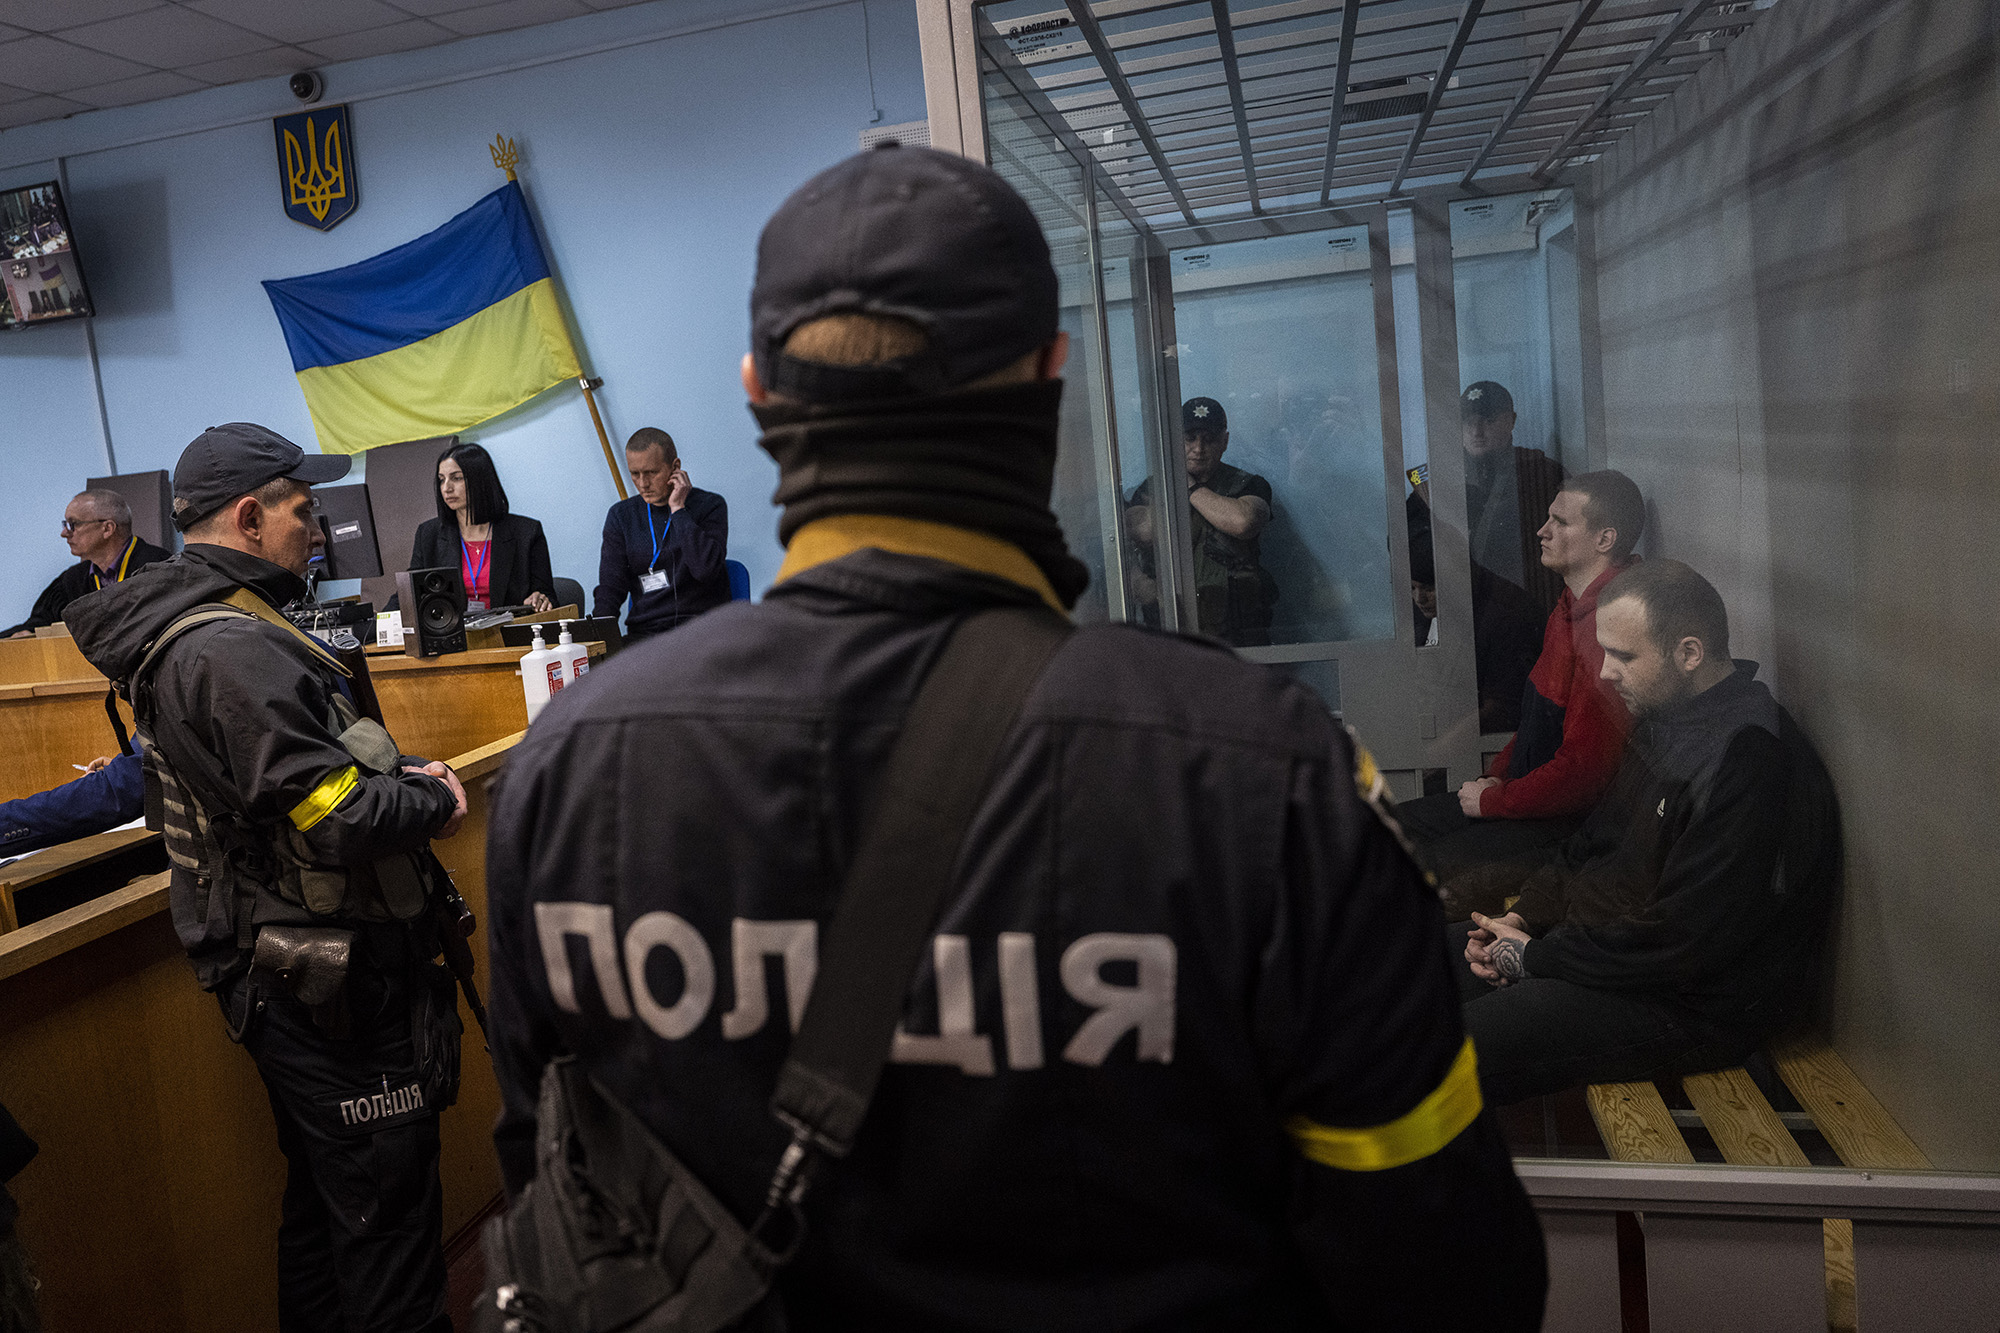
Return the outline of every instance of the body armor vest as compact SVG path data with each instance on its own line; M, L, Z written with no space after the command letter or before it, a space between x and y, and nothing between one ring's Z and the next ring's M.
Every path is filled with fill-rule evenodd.
M217 620L261 618L232 604L213 603L195 607L171 623L155 640L127 683L146 777L146 826L161 832L171 864L194 879L199 916L211 920L218 905L211 896L221 889L239 949L251 948L257 926L267 921L339 917L369 921L411 921L426 915L433 886L423 857L399 853L360 867L318 865L303 834L288 819L260 823L249 818L218 765L204 755L192 757L192 771L184 771L167 757L153 737L154 705L151 675L165 649L186 631ZM370 775L394 772L401 756L386 730L372 719L360 717L348 699L336 690L325 723L360 768Z

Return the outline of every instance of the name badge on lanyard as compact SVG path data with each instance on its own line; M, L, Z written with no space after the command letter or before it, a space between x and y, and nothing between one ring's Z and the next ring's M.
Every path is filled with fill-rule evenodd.
M461 544L464 557L463 569L468 593L473 592L489 567L492 547L490 538L483 547L479 564L474 567L468 543L461 537ZM488 601L475 597L468 597L467 612L482 612L488 609Z
M670 575L662 568L661 547L671 530L672 516L670 512L666 525L656 534L653 529L653 506L646 503L645 509L650 537L653 545L652 566L640 575L639 586L642 593L654 593L664 591L671 587Z

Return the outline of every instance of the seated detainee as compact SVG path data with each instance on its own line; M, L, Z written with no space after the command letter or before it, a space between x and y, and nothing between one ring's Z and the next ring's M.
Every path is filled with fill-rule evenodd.
M1448 941L1465 956L1460 989L1487 1099L1501 1105L1585 1083L1636 1081L1732 1066L1807 1016L1841 868L1838 812L1830 778L1816 751L1746 662L1731 662L1723 601L1706 579L1678 561L1638 563L1614 579L1601 595L1597 634L1605 653L1604 675L1636 718L1623 762L1608 792L1578 830L1527 883L1510 913L1448 927Z
M1605 586L1635 560L1632 552L1644 528L1644 502L1636 485L1618 471L1599 471L1570 478L1553 501L1538 535L1542 565L1562 578L1566 589L1547 622L1540 654L1521 693L1519 730L1489 767L1488 775L1463 783L1458 792L1427 797L1398 807L1399 818L1425 864L1438 877L1451 919L1463 919L1475 911L1498 913L1538 854L1574 832L1616 774L1629 725L1627 709L1600 677L1604 656L1596 635L1598 599Z
M731 600L727 570L728 516L724 497L693 486L672 438L665 430L645 426L632 434L626 447L627 469L639 494L610 506L602 535L599 581L594 594L593 616L615 618L630 597L624 634L634 641L674 628Z
M1195 397L1182 404L1183 436L1199 632L1239 646L1267 645L1279 585L1261 563L1260 536L1272 519L1272 489L1265 478L1221 462L1230 439L1224 406L1213 398ZM1138 485L1127 502L1127 522L1139 556L1140 569L1133 582L1137 602L1158 612L1156 553L1154 549L1151 478Z
M458 565L464 578L469 610L524 605L539 613L553 609L555 589L547 541L539 521L513 513L489 452L476 443L460 443L447 448L437 459L437 517L421 523L415 535L409 569L436 569Z
M171 553L134 536L132 514L125 498L114 490L99 488L79 492L66 508L61 534L78 563L64 570L40 593L26 621L0 632L0 637L33 637L36 629L59 623L67 606L78 598L126 578L141 568L170 558Z
M144 782L140 760L135 754L96 758L83 776L41 793L0 803L0 858L11 858L118 827L144 815Z

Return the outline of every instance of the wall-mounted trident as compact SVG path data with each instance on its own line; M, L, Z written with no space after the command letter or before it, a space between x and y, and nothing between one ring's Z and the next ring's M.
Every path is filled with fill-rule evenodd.
M594 389L602 386L602 378L592 378L586 370L579 375L578 382L600 442L606 463L611 472L619 498L623 500L629 495L622 472L617 463L608 433L594 397ZM505 171L508 182L518 182L516 169L521 159L514 140L499 134L489 148L495 168ZM581 341L572 337L572 343L579 351L578 362L582 364Z

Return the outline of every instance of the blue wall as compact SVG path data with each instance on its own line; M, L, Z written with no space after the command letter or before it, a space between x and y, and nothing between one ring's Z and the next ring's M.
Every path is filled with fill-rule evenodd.
M360 209L331 233L315 233L282 215L269 117L298 106L277 79L0 133L0 188L50 178L65 158L72 218L92 295L106 409L120 471L171 468L184 444L210 423L259 420L312 449L315 436L260 280L351 263L427 231L503 182L484 146L501 130L519 143L523 177L590 369L607 382L598 397L616 444L642 424L670 430L696 483L728 498L734 553L761 588L777 570L772 465L757 447L738 379L757 232L772 209L809 174L851 153L876 107L887 124L925 116L912 0L866 0L870 44L864 48L863 1L776 7L767 0L664 0L542 27L327 68L328 100L350 101L361 192ZM17 621L69 557L56 532L64 502L106 463L81 322L0 337L1 540L8 557L0 624ZM593 584L603 512L617 496L579 393L567 385L465 434L492 449L516 509L544 521L556 572ZM383 533L385 549L409 536Z

